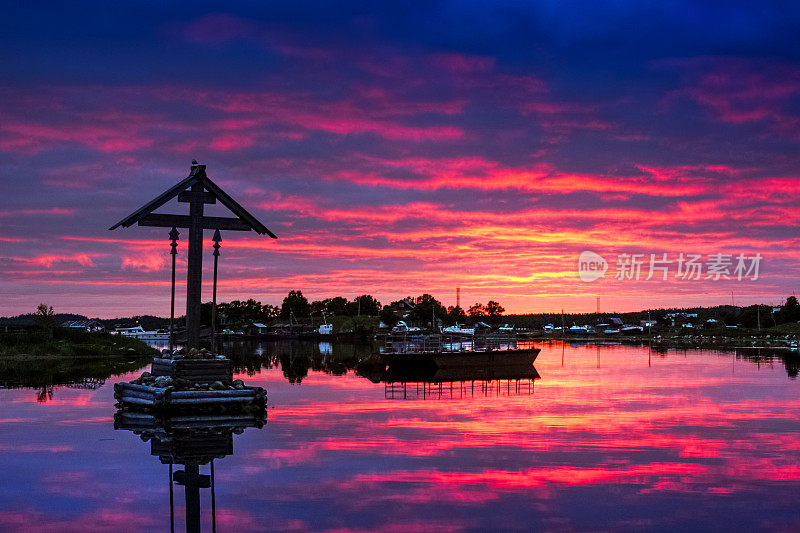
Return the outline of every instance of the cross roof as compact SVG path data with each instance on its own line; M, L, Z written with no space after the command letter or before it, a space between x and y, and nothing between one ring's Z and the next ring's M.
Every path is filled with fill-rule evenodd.
M206 174L206 165L192 164L189 176L108 229L113 230L120 226L128 227L138 222L141 224L147 216L160 207L194 185L200 183L212 195L230 210L243 224L241 228L222 227L225 229L233 229L252 230L259 234L265 234L273 238L278 238L274 234L209 178ZM221 222L235 220L217 217L205 217L209 220Z

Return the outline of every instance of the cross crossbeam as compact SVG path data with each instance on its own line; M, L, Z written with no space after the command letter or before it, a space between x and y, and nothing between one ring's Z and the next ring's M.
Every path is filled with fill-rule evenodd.
M187 215L181 215L152 213L142 217L137 222L139 226L189 228L191 224L191 218ZM248 223L238 218L203 216L201 220L203 229L228 230L239 231L250 231L251 227Z

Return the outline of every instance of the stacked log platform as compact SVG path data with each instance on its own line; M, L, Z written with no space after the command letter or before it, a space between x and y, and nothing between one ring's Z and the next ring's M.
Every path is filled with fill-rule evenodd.
M184 379L197 383L212 383L216 381L231 381L233 376L231 361L227 358L223 359L212 358L206 359L175 359L155 358L151 366L151 374L155 376L167 376L173 379Z
M260 387L250 387L246 386L241 389L231 390L176 390L169 387L164 388L125 382L121 382L114 385L114 397L123 407L138 408L148 410L190 409L211 408L229 406L238 408L246 406L266 407L266 392Z

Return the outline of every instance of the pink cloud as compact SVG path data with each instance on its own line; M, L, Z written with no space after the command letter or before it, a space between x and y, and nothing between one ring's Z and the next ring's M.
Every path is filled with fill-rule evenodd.
M408 118L420 114L435 113L450 115L460 113L466 103L462 100L442 102L411 102L380 100L375 105L362 107L352 100L347 99L333 102L315 102L310 96L300 95L292 97L276 93L261 92L223 93L205 92L174 88L166 88L153 92L165 100L189 101L196 105L208 107L229 113L248 113L248 127L266 128L276 124L313 131L323 131L344 135L371 133L387 139L416 141L431 140L451 140L463 137L464 132L461 128L450 125L411 126L407 122ZM246 123L228 122L226 126L233 126L240 131ZM294 131L296 139L299 132Z
M210 145L211 149L223 151L240 150L253 146L254 142L252 138L244 135L239 135L228 134L216 137L211 141Z
M705 193L709 187L696 177L681 176L668 183L662 183L644 176L619 177L615 176L570 174L558 172L552 165L542 163L523 168L510 168L496 162L473 157L461 159L430 159L412 158L405 160L385 160L371 159L380 166L409 169L422 176L404 179L384 177L377 172L341 171L330 174L327 178L331 180L343 180L361 185L408 190L468 189L491 190L521 190L535 192L565 193L569 192L588 191L600 193L643 194L658 196L680 196Z
M669 93L663 103L668 104L676 98L686 96L714 112L722 121L737 124L759 121L765 121L786 132L796 131L800 118L790 110L790 103L800 95L800 69L793 65L758 62L749 60L706 57L670 62L669 65L689 72L694 77L687 87Z
M75 210L71 208L54 207L50 208L20 209L12 209L0 210L0 217L25 216L39 216L43 215L66 216L75 214Z
M83 266L89 267L94 266L92 258L104 254L73 254L69 255L47 254L41 255L29 258L19 257L14 258L15 260L26 263L49 267L56 263L67 262L75 262Z
M495 61L493 57L482 57L451 53L439 53L431 56L431 63L436 67L443 70L455 73L467 74L484 73L490 72L494 69Z
M75 142L96 150L107 152L128 151L152 147L155 141L152 137L137 136L137 132L122 127L122 123L106 126L77 123L61 126L50 125L38 123L6 122L0 125L0 134L7 138L0 142L0 147L7 151L39 151L55 143ZM25 142L18 142L21 137Z
M148 272L153 272L165 268L168 262L167 256L161 252L141 252L134 255L126 255L122 256L122 268L138 270Z

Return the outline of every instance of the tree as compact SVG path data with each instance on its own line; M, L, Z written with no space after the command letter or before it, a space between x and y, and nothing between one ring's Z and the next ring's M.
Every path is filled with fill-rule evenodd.
M742 310L742 313L739 318L740 322L743 327L754 329L759 327L759 326L763 328L772 326L771 311L771 307L764 305L753 305Z
M264 304L262 307L262 316L266 319L270 319L279 317L280 312L280 308L269 304Z
M352 316L360 315L371 316L377 316L381 310L381 306L380 302L370 295L364 295L356 297L353 301L348 304L348 313Z
M459 306L450 306L447 310L446 324L453 325L457 324L464 323L467 317L467 316L463 309Z
M314 316L321 316L324 314L328 316L345 316L349 314L348 307L349 303L344 297L335 297L322 300L313 301L310 305L310 314Z
M346 316L350 314L348 308L348 302L346 298L339 296L328 299L325 300L327 309L326 310L327 313L334 316Z
M411 320L421 324L426 324L430 323L434 317L439 320L443 320L446 316L447 312L444 306L430 294L424 294L414 299L415 307L409 312L408 317Z
M499 320L499 317L504 313L505 309L496 301L491 300L486 304L485 309L486 315L490 318L494 320Z
M249 299L245 301L235 300L228 303L221 303L217 305L217 309L218 317L224 315L227 323L236 327L242 327L265 319L261 302L253 299ZM210 325L210 304L203 305L209 305L208 320ZM201 306L201 315L203 314L203 310Z
M288 294L284 299L281 308L280 317L285 319L294 316L294 318L305 317L310 315L311 306L305 296L303 296L301 291L296 291L292 290Z
M52 337L55 325L55 315L52 307L44 303L40 303L37 307L34 319L37 326L43 329L48 337Z
M798 322L800 319L800 304L795 296L790 296L784 305L778 313L778 322L784 323L789 322Z
M323 312L327 314L327 300L316 300L311 302L310 307L310 316L322 316Z
M476 303L470 307L467 312L468 315L473 318L482 317L486 316L486 308L480 303Z
M390 305L384 306L379 315L381 322L390 327L396 325L400 318L394 310Z

